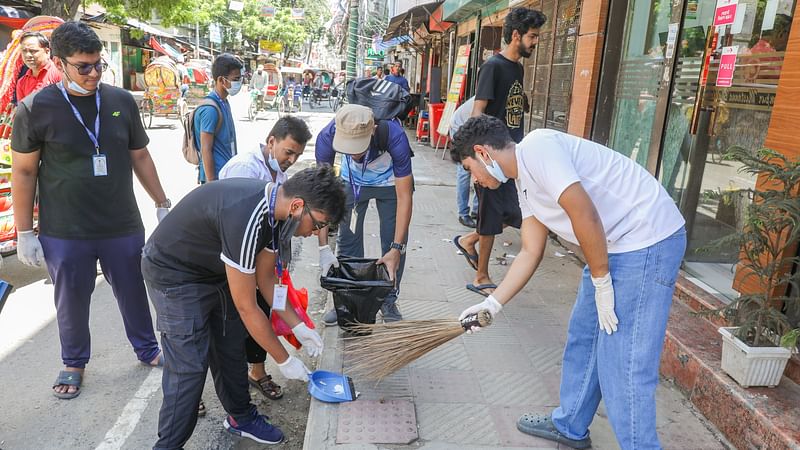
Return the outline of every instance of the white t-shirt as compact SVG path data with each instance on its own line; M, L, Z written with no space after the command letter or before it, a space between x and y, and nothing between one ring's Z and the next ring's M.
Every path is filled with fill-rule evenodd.
M455 110L452 116L449 131L450 136L453 137L461 126L470 118L474 105L474 96L466 101Z
M264 144L260 144L259 148L248 152L237 154L224 165L219 175L219 179L236 178L248 178L259 179L284 184L288 177L281 170L277 171L277 180L272 180L272 175L264 158Z
M578 244L570 219L558 202L563 190L579 181L592 200L604 225L609 253L623 253L646 248L672 235L684 225L685 221L671 198L654 177L637 163L621 154L594 142L554 130L540 129L531 132L515 147L518 166L517 186L520 206L523 218L533 216L553 232L571 243Z

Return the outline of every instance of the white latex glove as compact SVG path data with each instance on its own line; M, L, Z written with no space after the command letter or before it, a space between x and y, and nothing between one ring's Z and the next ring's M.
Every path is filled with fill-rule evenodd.
M314 357L319 356L323 349L323 342L320 335L315 331L309 328L305 323L302 322L292 328L292 331L295 336L301 343L309 356Z
M468 316L479 312L483 310L488 310L493 319L495 315L502 310L503 306L493 295L489 295L483 302L472 306L464 310L459 317L459 320L462 320ZM466 332L468 333L477 332L482 330L482 327L474 326Z
M618 319L614 311L615 301L613 285L610 273L604 276L599 278L592 277L592 282L595 288L595 299L599 324L600 328L609 335L617 330Z
M339 264L338 260L333 253L329 245L319 246L319 264L321 268L322 272L321 271L322 276L326 276L331 266L339 268Z
M158 223L160 223L169 212L171 210L168 208L156 208L156 212Z
M293 379L308 382L308 374L311 373L302 361L290 355L289 358L283 363L278 365L281 372L287 379Z
M32 229L27 231L18 231L17 236L18 243L17 248L17 253L19 261L26 265L36 267L41 267L44 261L43 250L40 242Z

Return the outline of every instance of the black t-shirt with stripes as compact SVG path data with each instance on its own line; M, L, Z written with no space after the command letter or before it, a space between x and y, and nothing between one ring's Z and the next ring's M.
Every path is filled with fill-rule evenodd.
M272 230L268 221L269 195L272 184L262 180L239 178L232 178L205 184L195 189L180 201L162 221L146 243L143 252L142 269L145 279L153 285L163 288L179 286L189 283L217 284L226 279L225 264L245 273L255 273L256 256L260 250L272 251Z

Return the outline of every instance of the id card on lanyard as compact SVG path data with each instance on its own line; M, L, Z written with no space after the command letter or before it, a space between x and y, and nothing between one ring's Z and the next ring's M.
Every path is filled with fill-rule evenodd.
M357 220L356 206L359 200L362 187L362 185L355 185L353 177L353 162L352 157L347 155L349 181L352 189L354 201L350 220L350 229L353 234L356 234ZM369 151L366 152L368 153L364 155L361 170L361 181L363 181L368 162Z
M271 189L269 205L269 214L268 216L269 224L272 230L272 248L276 256L276 269L278 277L278 282L274 285L272 309L278 311L284 311L286 306L288 287L282 283L283 268L280 253L280 246L276 245L277 233L277 222L275 219L274 213L277 197L277 193L279 184L275 183L271 183Z
M108 176L108 170L107 159L106 155L100 152L99 140L100 126L100 110L101 102L99 90L100 90L99 84L95 94L97 113L94 124L94 132L87 127L80 113L73 103L71 102L64 86L60 82L56 84L68 104L69 104L76 119L84 129L95 148L95 154L92 155L92 168L94 176Z

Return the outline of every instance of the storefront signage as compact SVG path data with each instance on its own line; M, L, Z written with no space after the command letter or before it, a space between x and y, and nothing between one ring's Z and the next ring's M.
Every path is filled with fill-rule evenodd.
M283 49L283 44L279 42L264 40L259 40L259 53L263 54L276 53L280 53Z
M219 25L215 23L211 23L209 26L209 33L210 35L209 40L213 43L220 44L222 43L221 30Z
M275 16L276 11L275 7L269 6L262 6L261 9L261 16L267 18L271 18Z
M721 26L733 24L735 20L738 3L738 0L718 0L715 11L714 26Z
M379 51L377 51L372 48L368 48L367 51L366 57L369 59L383 59L385 55L384 51L383 50Z
M733 75L735 67L738 50L738 46L722 47L722 54L720 60L716 84L717 87L730 87L732 84Z
M745 109L770 110L774 106L776 94L775 90L743 89L745 90L733 89L716 90L717 102L721 106L723 105L732 107L743 106L752 107Z
M449 133L449 129L453 114L457 108L459 101L463 95L466 82L467 67L469 63L470 45L463 45L459 47L454 66L454 70L449 89L447 94L446 103L437 131L440 135L447 136Z
M675 45L677 37L679 25L678 23L672 23L668 25L668 34L666 42L665 59L671 59L674 54Z

